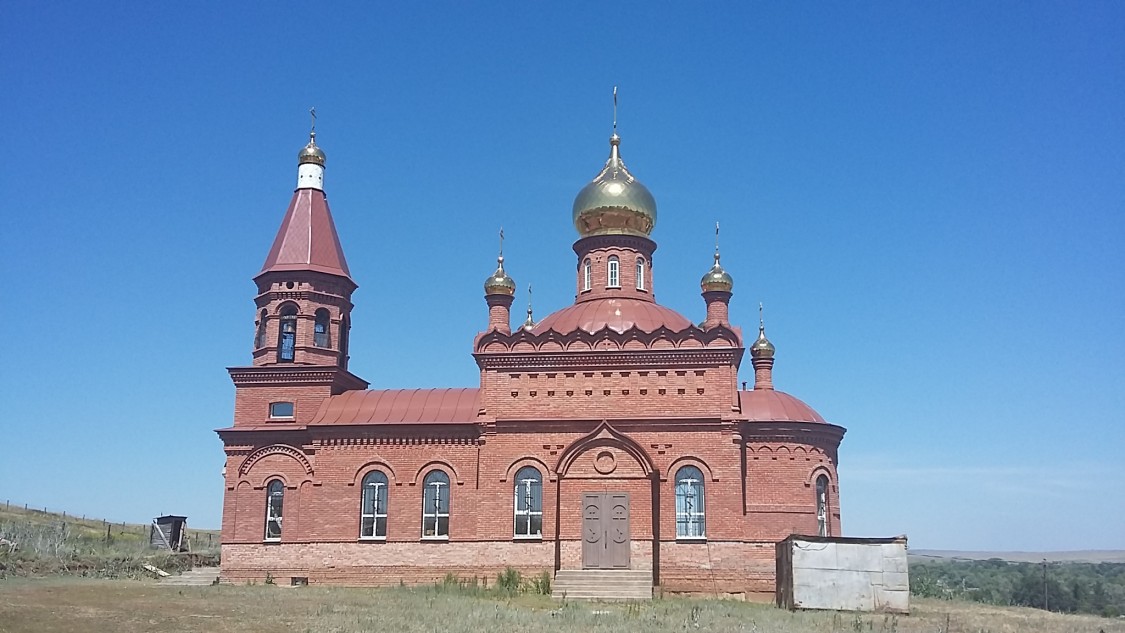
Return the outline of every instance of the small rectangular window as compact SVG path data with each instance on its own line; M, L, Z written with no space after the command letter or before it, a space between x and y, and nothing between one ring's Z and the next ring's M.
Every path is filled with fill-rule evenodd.
M294 402L274 402L270 404L269 416L271 419L288 418L294 418Z

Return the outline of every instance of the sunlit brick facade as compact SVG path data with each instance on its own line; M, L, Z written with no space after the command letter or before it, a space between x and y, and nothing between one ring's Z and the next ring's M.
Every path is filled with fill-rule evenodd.
M481 383L473 389L374 390L347 370L352 281L322 188L325 157L312 139L299 156L301 178L257 283L252 364L229 369L236 388L234 424L218 431L226 451L221 577L227 582L303 579L313 583L368 585L432 582L447 575L492 578L508 565L529 574L581 568L651 570L653 585L666 593L687 592L773 598L774 544L792 533L840 535L836 453L844 432L797 399L772 388L773 349L761 328L747 349L740 329L727 321L733 282L718 260L703 278L699 325L653 300L656 202L620 161L616 134L606 167L576 198L572 217L578 230L575 304L513 329L510 312L515 285L501 263L486 281L480 333L471 344ZM739 369L745 359L754 365L754 389L739 389Z

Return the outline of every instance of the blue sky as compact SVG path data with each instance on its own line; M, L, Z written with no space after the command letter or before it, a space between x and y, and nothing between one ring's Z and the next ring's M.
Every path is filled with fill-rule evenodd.
M1120 485L1125 423L1125 6L1118 2L920 3L566 3L565 7L468 3L9 3L0 27L0 99L6 150L0 250L10 335L0 361L0 498L131 522L181 512L197 527L216 527L220 520L222 449L213 429L230 424L234 391L224 368L250 362L254 284L291 194L312 105L319 111L318 139L328 155L326 187L357 290L350 368L377 387L476 386L470 341L488 320L480 283L494 267L497 228L505 228L508 270L522 287L534 283L537 316L564 307L573 299L571 200L606 160L612 113L611 88L619 85L622 158L658 199L654 288L659 301L699 322L705 315L697 280L709 268L715 220L722 223L723 262L736 280L731 319L752 330L761 300L776 353L775 384L849 430L840 450L843 522L847 535L908 534L915 547L974 549L1125 548L1125 489Z

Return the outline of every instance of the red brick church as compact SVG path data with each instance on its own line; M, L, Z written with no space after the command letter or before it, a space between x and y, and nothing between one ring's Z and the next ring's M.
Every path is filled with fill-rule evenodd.
M447 576L492 578L508 565L530 574L593 570L630 570L663 591L773 598L775 543L792 533L840 535L836 452L846 429L830 424L799 399L773 388L774 349L761 325L749 346L754 388L738 388L746 347L741 330L727 319L733 284L717 253L703 280L699 323L654 301L656 200L622 163L616 132L603 170L576 195L572 218L577 231L574 303L542 319L511 327L514 284L499 256L497 269L485 280L480 332L471 345L481 384L470 388L375 390L348 370L353 281L323 190L325 158L313 135L299 154L297 188L258 276L251 364L228 369L236 389L234 426L218 430L226 455L222 542L222 580L230 582L265 581L379 585L431 582Z

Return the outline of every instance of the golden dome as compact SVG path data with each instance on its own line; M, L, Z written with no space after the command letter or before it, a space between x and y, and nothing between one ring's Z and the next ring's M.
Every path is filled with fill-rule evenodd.
M766 337L764 331L764 323L760 323L759 336L755 342L751 346L750 350L752 358L773 358L775 353L775 347Z
M657 218L656 204L653 196L645 186L635 179L625 166L619 155L620 138L615 132L610 139L611 150L610 156L601 172L577 194L573 206L573 223L582 237L609 234L626 234L647 237L651 233Z
M326 153L316 145L315 138L315 132L310 132L310 139L307 145L298 152L298 164L306 164L310 163L324 166L326 161Z
M714 256L714 266L701 278L701 287L704 292L714 291L731 292L733 285L733 279L731 275L724 270L720 263L720 256L717 251Z
M516 285L514 281L505 271L503 267L504 258L501 255L498 259L498 267L495 272L486 279L484 283L485 295L502 295L513 296L516 289Z

